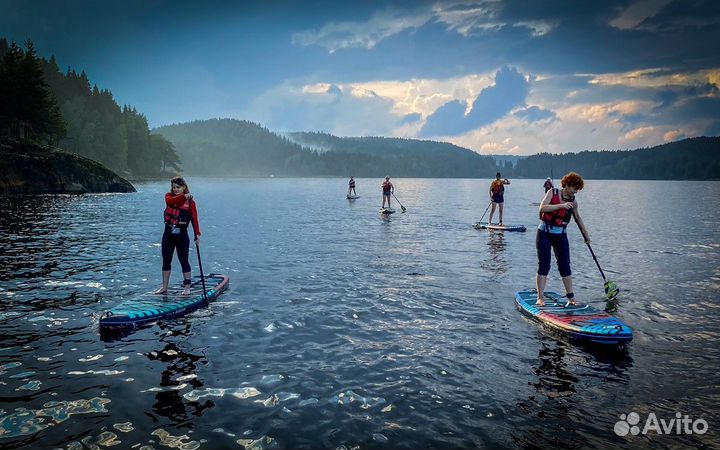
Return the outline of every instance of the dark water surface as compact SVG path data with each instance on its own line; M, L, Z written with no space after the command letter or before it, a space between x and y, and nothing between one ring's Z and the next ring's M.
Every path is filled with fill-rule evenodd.
M720 182L589 181L577 199L600 262L622 291L616 314L634 329L635 339L626 351L611 352L577 346L525 319L514 307L514 291L532 286L536 262L534 245L537 208L529 205L542 197L542 180L516 180L506 189L507 222L527 224L527 233L500 233L472 229L487 205L487 180L393 179L407 213L380 218L380 180L358 180L359 200L347 202L345 179L189 179L201 213L204 270L229 274L232 287L212 306L175 320L160 322L117 340L102 340L97 327L100 314L123 300L159 286L163 198L168 183L140 184L136 194L0 198L0 448L96 448L120 443L116 448L431 448L718 448L720 325ZM617 436L613 430L621 414L635 413L670 420L678 413L708 422L706 434ZM601 277L574 223L569 233L578 299L605 307ZM562 289L553 265L549 288ZM180 282L179 265L174 260L173 283Z

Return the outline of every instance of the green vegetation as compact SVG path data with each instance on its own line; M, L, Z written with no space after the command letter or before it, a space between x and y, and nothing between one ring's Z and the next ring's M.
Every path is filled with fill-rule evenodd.
M183 161L186 173L195 175L238 176L337 176L380 177L388 174L404 177L464 177L485 176L496 167L493 159L451 144L429 141L375 137L353 138L341 138L321 133L291 133L286 136L281 136L251 122L228 119L214 119L160 127L153 131L164 136L174 144L178 154Z
M171 143L160 136L150 134L146 117L132 107L118 105L109 90L92 87L84 71L79 74L70 68L64 73L60 70L54 57L49 60L38 58L31 42L27 42L24 51L14 43L8 45L6 39L0 39L0 137L28 139L41 144L49 143L74 153L100 162L114 171L140 177L161 175L167 169L180 170L180 161Z
M626 151L587 151L555 155L544 153L534 155L518 161L517 166L512 170L505 169L502 174L531 178L544 178L552 172L558 178L570 171L578 172L587 178L601 179L712 180L720 180L720 137L698 137L678 141L649 148Z

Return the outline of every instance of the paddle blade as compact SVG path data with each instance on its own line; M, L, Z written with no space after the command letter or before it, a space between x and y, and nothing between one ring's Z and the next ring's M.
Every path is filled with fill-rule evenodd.
M407 209L403 206L401 206L401 209L403 213L405 213Z
M609 280L605 282L604 286L606 295L609 300L612 300L616 298L619 293L619 289L616 284L612 281Z

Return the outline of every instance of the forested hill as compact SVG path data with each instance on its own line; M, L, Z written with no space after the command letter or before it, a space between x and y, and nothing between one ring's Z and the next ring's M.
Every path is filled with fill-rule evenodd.
M61 71L54 56L48 60L38 57L32 42L28 41L24 49L15 43L8 44L5 39L0 38L0 138L24 139L39 144L48 144L91 159L101 163L116 172L135 177L162 176L166 169L180 171L180 163L170 143L158 135L150 135L146 117L133 107L118 105L110 91L91 84L84 71L77 72L69 67L66 72Z
M405 177L485 177L495 172L495 163L493 159L454 145L439 142L377 137L342 138L320 133L291 133L285 136L277 134L251 122L228 119L214 119L160 127L153 130L172 142L187 174L214 176L266 176L270 174L281 176L337 176L380 177L386 175Z
M575 171L587 178L598 179L679 180L720 180L720 137L696 137L648 148L626 151L585 151L577 153L557 154L540 153L518 161L514 171L507 171L514 176L529 178L544 178L552 173L558 178L568 171Z

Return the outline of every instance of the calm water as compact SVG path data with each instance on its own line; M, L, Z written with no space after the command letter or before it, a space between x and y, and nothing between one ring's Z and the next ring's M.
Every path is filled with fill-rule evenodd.
M506 222L527 224L528 233L497 233L472 229L486 207L488 180L395 179L396 193L409 212L384 219L378 215L381 179L358 180L358 201L345 201L346 179L268 179L228 180L190 179L201 212L203 265L207 272L229 273L232 287L215 304L182 318L156 324L117 340L101 340L98 330L99 313L136 294L159 287L163 197L168 183L139 184L135 194L0 199L0 447L87 448L121 443L118 448L391 448L717 448L720 392L717 385L720 353L720 182L683 182L589 181L578 199L601 265L622 290L617 314L635 330L635 339L626 351L610 352L576 346L526 320L514 307L513 291L532 286L536 262L534 246L537 202L542 197L542 180L515 180L506 193ZM634 413L669 420L678 412L709 423L707 434L618 436L612 431L621 414ZM604 308L603 282L574 223L570 235L577 297ZM554 265L549 286L558 291L561 285ZM173 282L180 283L178 264L174 261Z

